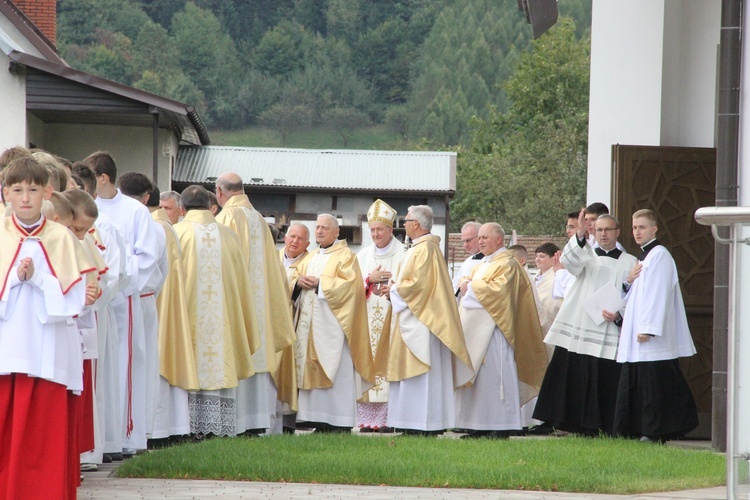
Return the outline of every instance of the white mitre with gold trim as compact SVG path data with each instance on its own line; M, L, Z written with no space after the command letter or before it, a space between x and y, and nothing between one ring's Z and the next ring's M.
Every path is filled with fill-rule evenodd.
M395 210L385 202L379 199L377 199L369 208L367 213L368 223L375 222L380 222L389 226L389 227L393 227L395 219L397 214Z

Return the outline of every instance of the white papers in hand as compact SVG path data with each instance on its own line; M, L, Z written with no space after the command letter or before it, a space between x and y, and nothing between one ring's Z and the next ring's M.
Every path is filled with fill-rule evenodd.
M625 305L625 301L623 301L617 288L611 283L607 283L583 302L584 309L589 315L596 325L600 325L605 322L601 311L606 310L610 312L615 312L621 310Z

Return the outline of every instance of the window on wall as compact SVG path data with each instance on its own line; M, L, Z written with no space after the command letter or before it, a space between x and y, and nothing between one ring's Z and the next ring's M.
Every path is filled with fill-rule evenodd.
M409 206L416 205L423 205L427 204L427 198L405 198L385 197L380 198L393 208L397 213L399 217L405 217Z
M292 199L293 195L285 194L257 193L248 193L248 197L254 208L265 216L271 216L277 213L281 213L290 211L292 204Z
M357 244L357 245L362 243L362 231L361 226L340 226L339 239L345 239L348 244Z

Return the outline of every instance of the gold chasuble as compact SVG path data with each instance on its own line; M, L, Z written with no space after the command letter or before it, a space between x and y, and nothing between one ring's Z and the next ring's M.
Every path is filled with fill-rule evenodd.
M444 258L439 248L440 237L428 234L415 240L413 247L406 252L394 288L409 308L393 314L389 333L384 327L382 335L389 334L390 344L386 374L386 380L393 382L404 380L426 373L430 370L430 365L415 355L414 348L419 347L422 352L429 352L429 338L418 333L425 327L443 343L463 366L454 362L454 386L457 387L467 382L473 375L472 364L467 350L451 281ZM417 324L410 320L416 319Z
M252 298L254 302L260 336L261 347L253 356L253 366L257 373L270 372L276 385L280 401L290 404L289 397L293 387L279 387L281 381L289 382L290 376L278 377L277 353L292 345L295 336L290 307L290 298L287 292L287 283L284 270L278 259L272 234L261 214L254 209L247 195L233 195L224 205L216 220L232 229L238 237L251 287Z
M160 373L170 385L187 390L197 390L199 386L188 310L182 254L178 237L170 222L165 209L158 209L152 212L152 218L164 229L166 236L166 248L168 264L168 273L163 286L156 300L159 322L158 337Z
M42 217L40 224L30 233L20 226L14 214L8 217L3 217L0 223L0 237L3 242L0 246L0 265L2 285L0 292L0 297L5 298L10 289L8 285L11 272L22 243L28 238L38 240L43 249L49 268L60 283L62 293L65 294L77 283L85 278L87 284L98 282L99 274L97 267L90 259L84 247L70 230L62 225L48 220Z
M474 269L471 284L472 290L480 303L513 348L516 362L519 382L531 387L529 391L521 385L522 403L538 394L548 363L546 350L543 340L543 335L529 278L522 266L516 261L512 252L502 250L490 262ZM481 308L472 311L482 312Z
M291 411L298 411L298 388L297 371L295 357L295 348L294 343L277 354L277 371L273 379L277 381L278 400L287 403ZM308 259L311 254L306 250L294 260L289 262L285 262L285 248L279 249L279 258L283 268L285 267L287 289L289 293L290 301L290 310L292 315L293 323L296 332L298 320L298 310L291 301L292 284L301 276L298 269L299 266Z
M347 340L355 370L366 383L362 383L362 391L368 390L376 382L370 345L363 280L355 254L349 249L345 240L338 240L329 248L312 252L310 257L302 260L298 267L299 276L312 275L319 277L319 286L331 311ZM337 371L343 345L337 345L335 338L330 338L325 330L316 332L315 325L323 326L323 320L317 321L318 298L316 290L304 290L298 299L299 315L297 321L297 338L295 342L295 357L297 364L299 389L305 390L329 388L333 386L333 376L328 375ZM332 347L324 352L316 352L316 346Z
M215 390L237 387L241 379L250 378L254 373L251 356L260 346L255 311L245 264L237 237L230 228L218 223L209 210L190 210L181 222L174 225L181 246L185 275L185 286L199 386L200 390Z

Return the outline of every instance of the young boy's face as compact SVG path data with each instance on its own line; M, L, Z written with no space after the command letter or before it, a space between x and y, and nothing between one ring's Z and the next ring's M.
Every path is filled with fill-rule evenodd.
M94 225L95 219L91 217L81 214L74 218L71 225L69 227L79 240L83 240L89 229Z
M10 203L12 210L19 221L25 224L32 224L38 221L40 217L42 204L43 200L51 195L52 190L50 186L42 186L24 181L3 188L3 193L6 203Z

